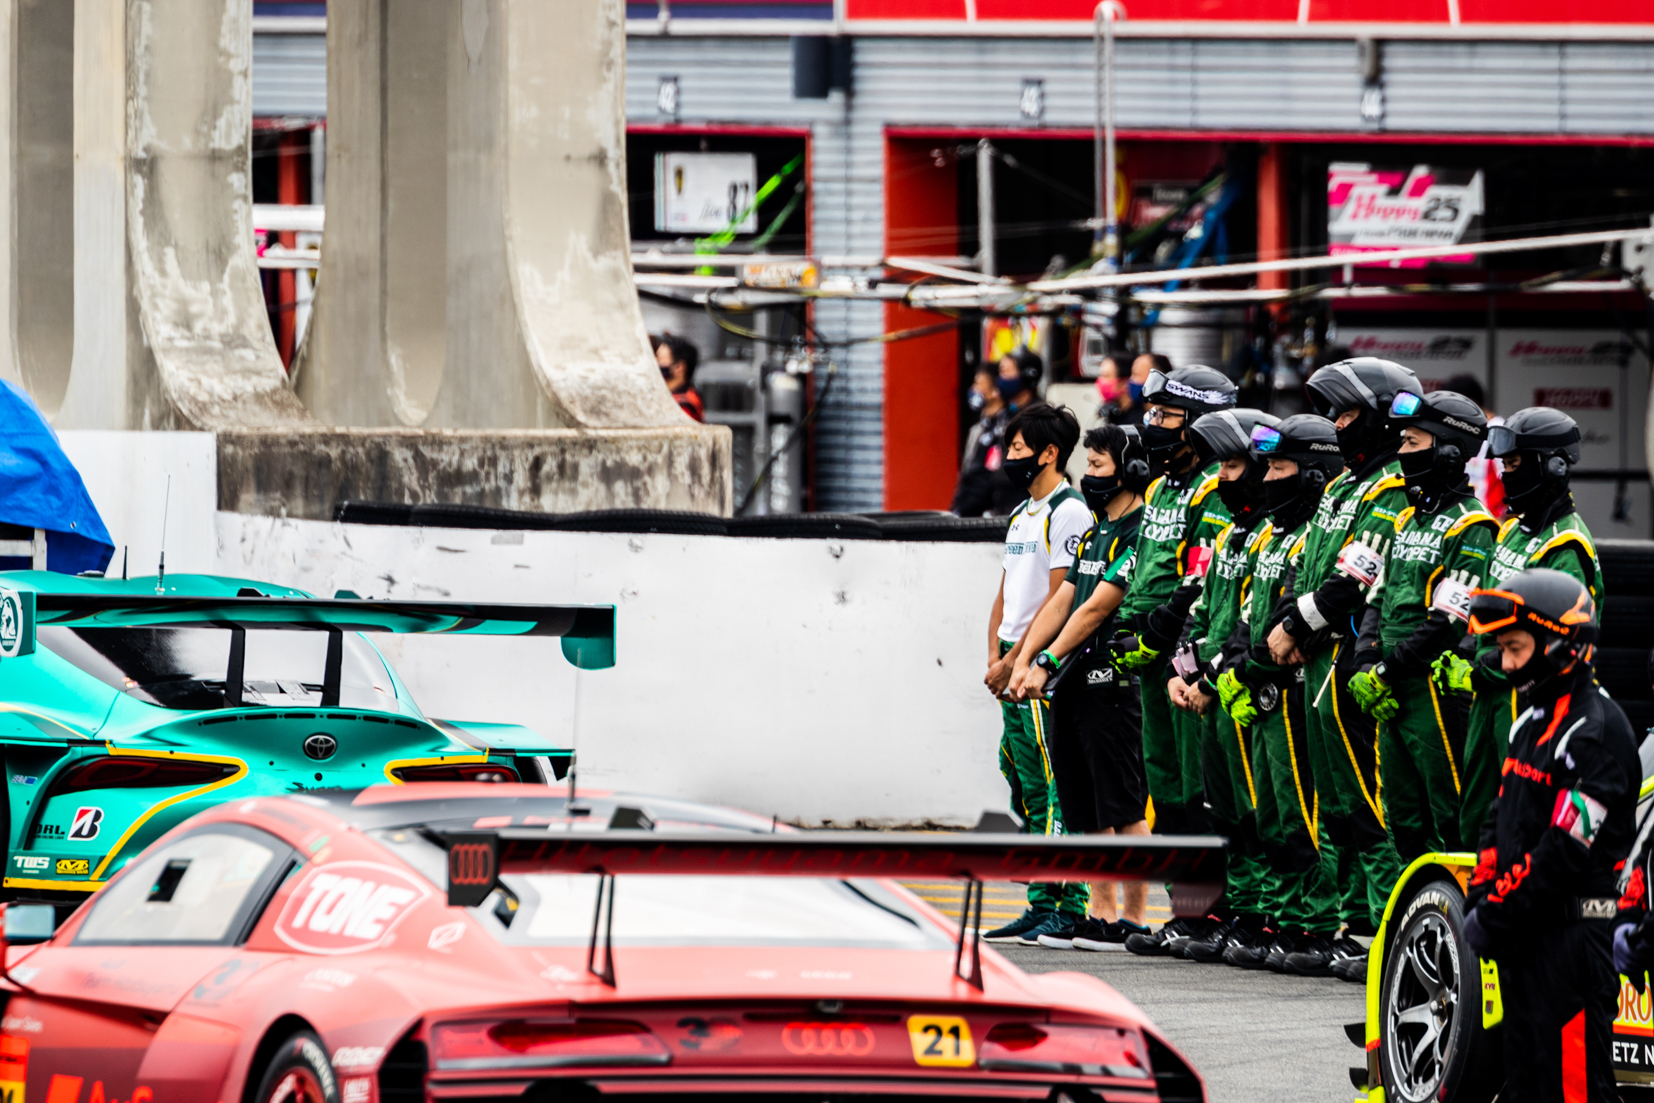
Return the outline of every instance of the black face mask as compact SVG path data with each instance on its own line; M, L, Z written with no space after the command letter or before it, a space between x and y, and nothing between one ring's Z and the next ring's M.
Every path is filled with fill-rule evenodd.
M1109 504L1123 489L1122 478L1116 474L1105 477L1085 475L1080 479L1080 489L1089 507L1094 514L1102 515Z
M1369 438L1368 425L1373 415L1370 410L1362 409L1348 425L1336 430L1337 442L1346 464L1351 467L1359 467L1372 455L1377 452Z
M1140 436L1152 462L1164 467L1172 456L1184 442L1184 428L1167 428L1162 426L1143 424L1139 429Z
M1043 467L1037 456L1031 455L1017 459L1007 459L1002 462L1000 470L1004 473L1014 488L1022 492L1027 492L1038 477Z
M1544 468L1545 460L1535 452L1520 453L1522 458L1521 466L1514 470L1506 469L1502 476L1506 504L1511 513L1524 514L1535 508L1542 508L1551 496L1547 492Z
M1305 491L1303 472L1299 471L1293 475L1263 483L1263 495L1266 508L1271 515L1278 514L1292 506Z
M1228 510L1233 521L1242 526L1257 512L1263 504L1259 481L1249 472L1237 480L1220 480L1216 488L1220 499Z
M1572 665L1577 661L1569 657L1569 645L1564 641L1554 637L1545 638L1536 635L1534 651L1525 664L1507 676L1515 690L1531 699L1536 692L1543 692L1551 682L1562 673L1562 668Z

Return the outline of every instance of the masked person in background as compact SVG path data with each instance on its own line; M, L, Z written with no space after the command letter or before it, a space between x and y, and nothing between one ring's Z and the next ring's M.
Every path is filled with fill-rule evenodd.
M1253 531L1266 517L1263 484L1267 463L1251 454L1251 437L1256 428L1275 428L1280 420L1257 409L1236 409L1203 415L1192 424L1189 438L1202 465L1218 464L1217 493L1230 519L1215 539L1210 565L1200 579L1201 592L1193 604L1168 674L1167 692L1174 705L1191 715L1199 731L1205 802L1217 832L1229 840L1225 887L1208 930L1182 944L1181 956L1196 962L1220 963L1232 947L1252 945L1270 925L1269 906L1278 893L1272 871L1264 860L1256 829L1256 783L1250 751L1250 729L1216 706L1220 696L1215 684L1228 659L1248 644L1243 612L1251 565L1248 549Z
M1398 392L1424 393L1414 372L1394 362L1364 357L1322 367L1305 384L1310 399L1336 426L1337 438L1347 469L1327 487L1309 528L1288 595L1267 638L1272 660L1282 666L1300 662L1304 665L1310 759L1331 846L1336 847L1341 919L1352 934L1375 934L1401 867L1385 829L1378 784L1375 727L1349 692L1348 683L1357 670L1355 642L1372 586L1376 583L1399 516L1408 504L1395 458L1401 443L1399 427L1392 421L1391 406ZM1336 944L1313 944L1286 956L1286 972L1323 976L1342 958L1366 953L1352 938Z
M998 371L996 366L982 365L977 371L967 397L968 407L980 417L967 433L959 477L950 511L961 517L979 517L987 515L1008 515L1024 496L1001 471L1005 449L1004 430L1013 412L997 386Z
M683 337L668 333L660 337L656 347L657 363L664 381L683 412L697 422L705 422L703 401L693 386L693 377L698 365L699 353L695 345Z
M1533 567L1471 597L1470 630L1494 637L1503 670L1528 707L1510 731L1509 751L1500 789L1483 825L1463 923L1463 938L1478 956L1497 962L1503 1013L1504 1085L1498 1096L1504 1103L1574 1100L1608 1103L1617 1099L1611 1029L1620 1003L1612 930L1619 900L1618 872L1633 848L1640 764L1632 730L1621 708L1596 686L1591 663L1598 625L1596 605L1580 580L1558 571ZM1639 972L1637 954L1622 953L1618 965L1628 973Z
M1489 452L1502 462L1505 503L1513 515L1501 526L1486 576L1486 586L1496 589L1511 577L1533 566L1560 570L1580 580L1600 610L1606 597L1591 532L1577 511L1570 491L1569 473L1581 458L1581 435L1577 423L1565 413L1546 407L1529 407L1514 414L1503 425L1489 427ZM1465 758L1464 791L1460 816L1461 833L1467 842L1476 838L1498 785L1510 727L1517 712L1516 691L1500 668L1497 650L1484 638L1474 669L1458 656L1444 656L1436 669L1437 685L1462 692L1474 688Z
M1120 606L1120 630L1137 635L1117 637L1120 669L1140 677L1142 685L1144 763L1157 833L1178 834L1201 830L1205 826L1198 718L1173 708L1166 692L1170 654L1200 588L1185 578L1193 565L1198 576L1228 516L1217 493L1217 465L1201 463L1186 434L1191 423L1202 415L1234 407L1237 388L1223 373L1205 366L1189 366L1167 373L1151 372L1144 389L1146 408L1142 435L1155 479L1146 493L1132 588ZM1150 935L1132 935L1125 945L1134 952L1157 956L1168 951L1167 941L1205 932L1204 922L1177 919Z
M1349 687L1365 713L1377 721L1386 827L1403 866L1426 853L1463 850L1459 825L1464 744L1470 704L1469 693L1442 689L1431 676L1433 667L1465 640L1471 591L1481 585L1499 527L1472 492L1465 470L1486 439L1485 417L1476 402L1454 392L1439 390L1426 395L1401 391L1389 410L1403 437L1398 459L1409 504L1395 521L1395 530L1357 642L1357 671Z
M1050 836L1065 833L1049 750L1049 707L1042 694L1017 702L1006 693L1034 617L1063 585L1083 538L1095 521L1081 493L1067 484L1063 472L1081 433L1074 413L1039 401L1020 411L1005 428L1009 443L1002 471L1029 496L1010 516L1001 583L990 612L988 669L983 682L1002 703L1003 726L999 758L1001 771L1010 786L1012 803L1026 833ZM1037 945L1039 935L1062 929L1086 914L1087 890L1083 882L1030 884L1027 908L1021 917L982 936L989 941Z
M1344 466L1334 423L1318 415L1300 414L1252 431L1252 453L1268 465L1263 487L1268 520L1259 526L1248 544L1251 581L1243 612L1246 649L1228 657L1216 683L1222 707L1238 726L1250 728L1257 831L1274 876L1275 897L1266 904L1273 921L1250 944L1230 946L1223 955L1228 965L1284 971L1288 955L1305 954L1313 962L1338 945L1340 923L1335 850L1327 843L1308 754L1303 667L1275 663L1266 640L1302 555L1306 534L1326 487L1341 474Z
M1036 616L1017 661L1009 689L1018 702L1044 693L1051 697L1051 764L1068 833L1147 834L1139 699L1135 681L1115 668L1107 642L1113 635L1114 613L1129 587L1149 467L1135 430L1105 425L1086 433L1087 470L1080 487L1097 522L1085 535L1063 584ZM1124 911L1115 912L1115 882L1091 882L1089 915L1075 918L1067 928L1038 935L1038 943L1051 949L1116 950L1131 934L1146 933L1147 884L1124 884Z

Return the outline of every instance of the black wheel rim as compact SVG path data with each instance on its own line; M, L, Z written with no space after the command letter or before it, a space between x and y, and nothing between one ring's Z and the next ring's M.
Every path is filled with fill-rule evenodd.
M1395 955L1389 974L1384 1037L1390 1074L1387 1084L1389 1098L1417 1103L1436 1098L1446 1075L1459 1033L1462 1003L1459 956L1456 941L1445 916L1431 911L1408 929L1390 952Z

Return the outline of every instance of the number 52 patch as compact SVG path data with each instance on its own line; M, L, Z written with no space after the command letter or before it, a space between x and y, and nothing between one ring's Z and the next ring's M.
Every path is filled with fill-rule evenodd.
M951 1067L969 1067L975 1064L975 1052L968 1024L963 1017L937 1015L931 1016L915 1015L908 1018L908 1028L915 1062L922 1066Z

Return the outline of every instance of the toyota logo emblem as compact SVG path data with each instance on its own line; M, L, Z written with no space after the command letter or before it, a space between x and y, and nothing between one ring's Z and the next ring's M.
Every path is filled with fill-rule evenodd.
M320 761L330 758L335 754L338 748L337 741L329 735L318 733L310 736L304 741L303 748L306 755L311 759Z

